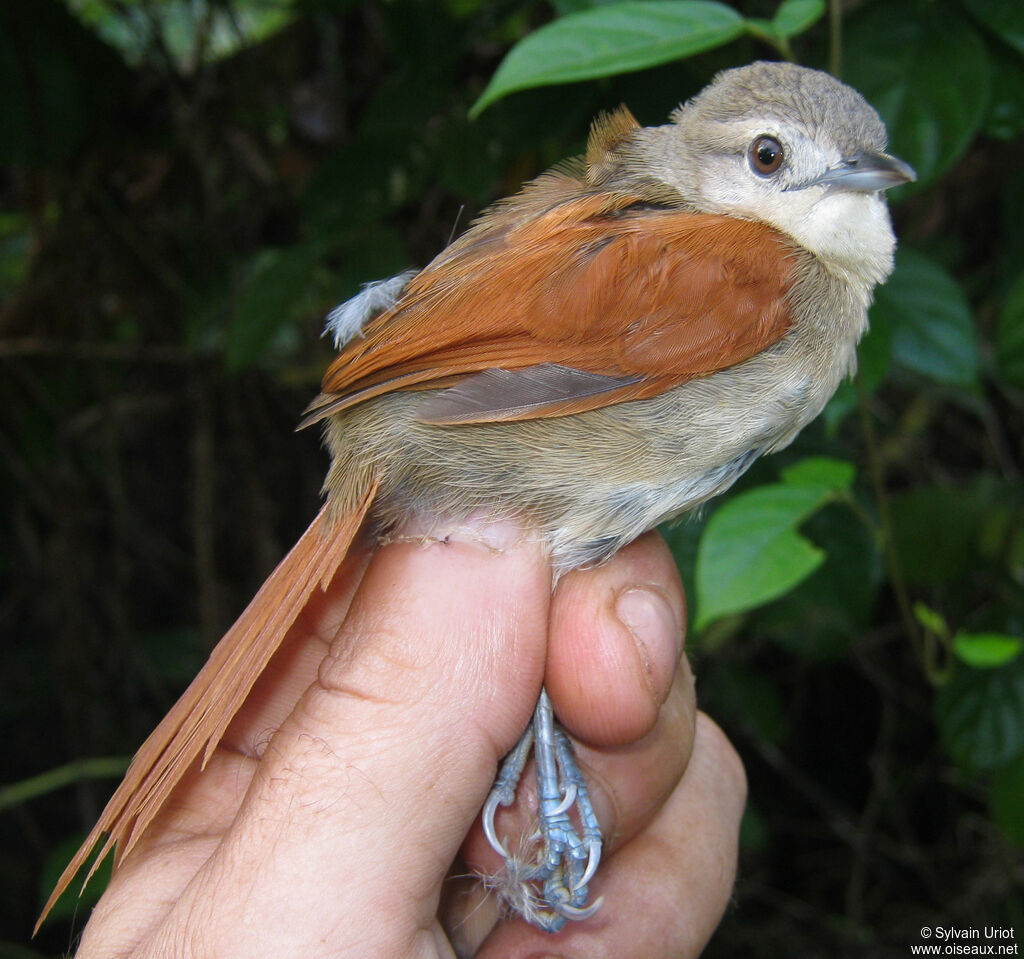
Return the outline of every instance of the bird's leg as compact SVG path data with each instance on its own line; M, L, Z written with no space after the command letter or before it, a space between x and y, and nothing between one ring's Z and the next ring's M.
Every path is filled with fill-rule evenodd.
M555 721L547 691L542 689L530 726L504 762L483 810L483 828L490 844L504 858L504 874L489 881L511 907L529 921L549 931L558 931L568 919L583 919L595 914L602 900L586 906L588 885L600 860L602 840L599 825L569 739ZM531 749L534 753L538 788L538 825L542 852L536 862L526 862L508 850L496 834L494 820L498 807L511 805ZM575 809L581 828L575 826L569 811Z

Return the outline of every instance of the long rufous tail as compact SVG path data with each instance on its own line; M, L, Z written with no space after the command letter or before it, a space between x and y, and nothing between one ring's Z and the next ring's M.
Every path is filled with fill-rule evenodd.
M36 932L55 903L70 884L104 834L106 838L85 882L115 844L117 863L130 851L164 804L177 783L201 753L204 767L228 726L315 589L326 589L348 552L377 491L375 484L355 509L338 518L325 506L268 579L212 652L206 664L174 706L138 750L126 774L90 834L62 874L36 923Z

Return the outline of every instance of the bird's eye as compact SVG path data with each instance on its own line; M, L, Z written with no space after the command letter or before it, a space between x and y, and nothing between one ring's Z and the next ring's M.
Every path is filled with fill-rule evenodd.
M751 145L748 154L753 169L759 174L767 176L777 171L782 165L784 158L784 151L778 140L771 136L763 135L756 138Z

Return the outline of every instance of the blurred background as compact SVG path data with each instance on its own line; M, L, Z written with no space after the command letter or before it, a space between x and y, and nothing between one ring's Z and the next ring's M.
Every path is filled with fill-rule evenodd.
M752 786L735 900L707 956L904 957L924 926L1024 928L1024 490L1020 484L1024 430L1024 6L999 0L887 0L825 9L823 1L628 4L533 0L13 0L0 6L0 485L5 505L0 533L0 714L5 757L0 775L0 957L58 956L70 951L100 884L78 905L66 896L36 941L27 937L47 891L105 803L128 759L198 669L206 654L317 510L326 459L314 433L293 430L332 353L320 336L324 314L364 283L428 261L490 201L583 146L591 117L624 101L643 124L658 123L721 68L779 56L834 71L866 93L889 125L893 151L917 167L921 180L891 196L901 247L897 272L874 306L859 375L790 451L760 463L728 502L741 528L781 486L819 483L806 507L766 533L775 557L745 555L716 521L720 505L667 531L694 601L690 643L702 705L726 728L746 762ZM651 52L676 26L651 27L653 6L683 22L676 44ZM726 596L719 568L737 573Z

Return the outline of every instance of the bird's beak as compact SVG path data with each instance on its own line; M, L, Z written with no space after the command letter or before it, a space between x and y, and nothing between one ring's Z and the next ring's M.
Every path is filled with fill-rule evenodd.
M843 160L807 185L812 186L831 186L841 189L865 193L885 190L917 179L915 171L905 162L891 155L879 152L864 151Z

